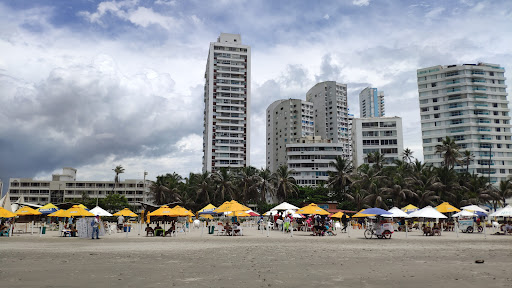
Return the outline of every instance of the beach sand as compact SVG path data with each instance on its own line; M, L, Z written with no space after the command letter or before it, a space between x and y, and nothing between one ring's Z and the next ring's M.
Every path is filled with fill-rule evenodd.
M59 237L58 232L50 231L45 235L29 234L16 235L10 238L0 236L0 287L311 287L315 286L332 287L512 287L512 236L504 236L460 233L458 239L455 232L443 232L442 236L424 237L417 231L409 232L407 240L404 232L395 232L391 240L364 239L363 230L351 230L350 235L343 233L336 236L314 237L305 232L295 232L293 236L276 231L270 231L270 237L254 228L245 228L243 237L208 235L207 230L193 229L190 234L179 233L178 237L146 237L138 234L134 228L127 239L123 233L107 235L98 240ZM475 264L478 259L485 260L484 264Z

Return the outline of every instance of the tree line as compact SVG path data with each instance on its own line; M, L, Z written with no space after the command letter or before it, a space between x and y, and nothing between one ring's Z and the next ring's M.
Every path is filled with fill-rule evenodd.
M256 204L260 212L269 210L273 205L267 203L267 198L291 203L298 206L313 202L337 201L339 209L358 210L369 207L377 207L388 209L394 206L401 207L411 204L420 207L430 205L435 206L446 201L457 207L472 204L486 204L496 208L505 203L505 199L512 197L512 185L509 180L500 182L498 186L493 186L487 177L468 173L468 167L474 156L468 151L459 152L459 147L452 138L446 137L441 144L436 146L436 152L442 156L443 160L441 167L434 167L413 158L411 149L405 149L401 159L393 161L393 165L387 165L383 154L376 152L368 154L366 159L368 163L354 168L351 160L339 156L330 164L335 170L329 173L329 179L317 187L299 187L291 175L294 171L283 165L274 173L267 169L258 169L251 166L240 168L221 168L214 173L190 173L188 177L183 177L175 173L160 175L150 188L151 195L156 205L170 204L179 204L195 211L210 203L218 206L225 201L234 200L247 204ZM465 168L464 172L458 172L454 169L457 164Z

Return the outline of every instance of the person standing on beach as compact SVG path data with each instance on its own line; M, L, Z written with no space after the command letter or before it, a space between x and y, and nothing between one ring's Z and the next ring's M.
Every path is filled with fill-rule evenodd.
M99 239L99 216L95 216L91 222L91 225L93 229L92 232L92 239L94 239L94 235L96 234L96 239Z
M345 231L345 233L348 225L348 218L345 212L342 216L342 219L343 227L342 231Z
M120 217L119 215L117 220L118 226L118 230L122 230L123 228L124 222L124 218L121 214Z

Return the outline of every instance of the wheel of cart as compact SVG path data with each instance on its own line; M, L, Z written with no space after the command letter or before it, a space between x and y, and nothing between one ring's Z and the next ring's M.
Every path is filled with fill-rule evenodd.
M367 228L364 232L364 235L366 239L371 239L373 237L374 233L373 228L369 227L371 228Z
M391 239L392 233L391 231L387 230L385 231L384 231L382 235L384 239Z
M477 230L478 230L479 233L483 232L483 228L484 229L482 226L478 226Z
M473 233L474 231L473 227L472 226L468 226L466 230L467 233Z

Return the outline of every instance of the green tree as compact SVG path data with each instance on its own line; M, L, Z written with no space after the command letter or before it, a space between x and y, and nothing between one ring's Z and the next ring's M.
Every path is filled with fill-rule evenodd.
M274 184L276 181L276 174L271 172L268 168L266 169L261 168L259 172L259 177L257 180L256 185L259 192L261 202L266 202L266 199L267 195L271 197L275 196L275 189L276 191Z
M348 184L349 180L349 176L352 171L352 162L349 160L338 155L333 163L332 161L329 165L335 169L335 171L329 171L328 186L336 193L341 195L341 199L343 200L346 193L346 188Z
M117 166L113 169L112 169L115 173L115 186L117 189L119 182L119 174L120 174L124 173L125 169L120 165Z
M462 161L466 166L466 173L469 173L469 167L470 163L474 160L474 156L471 151L467 150L465 150L462 155L463 157Z
M235 180L231 172L226 168L222 167L216 172L212 176L214 182L216 186L216 193L215 198L219 204L226 200L227 196L229 196L230 200L236 200L234 180Z
M101 199L101 204L102 208L111 213L114 213L121 210L125 208L129 208L129 209L133 208L129 205L128 201L125 196L115 193L114 193L107 195L105 198Z
M276 174L276 191L277 197L281 200L286 200L287 198L297 194L298 190L295 179L291 175L295 170L289 170L287 165L282 165L277 169Z
M442 156L444 160L443 164L449 168L453 168L455 165L460 160L457 160L461 157L461 153L459 151L459 147L455 142L455 141L448 136L446 136L446 137L443 141L442 139L442 144L438 145L436 145L436 154L438 153Z

